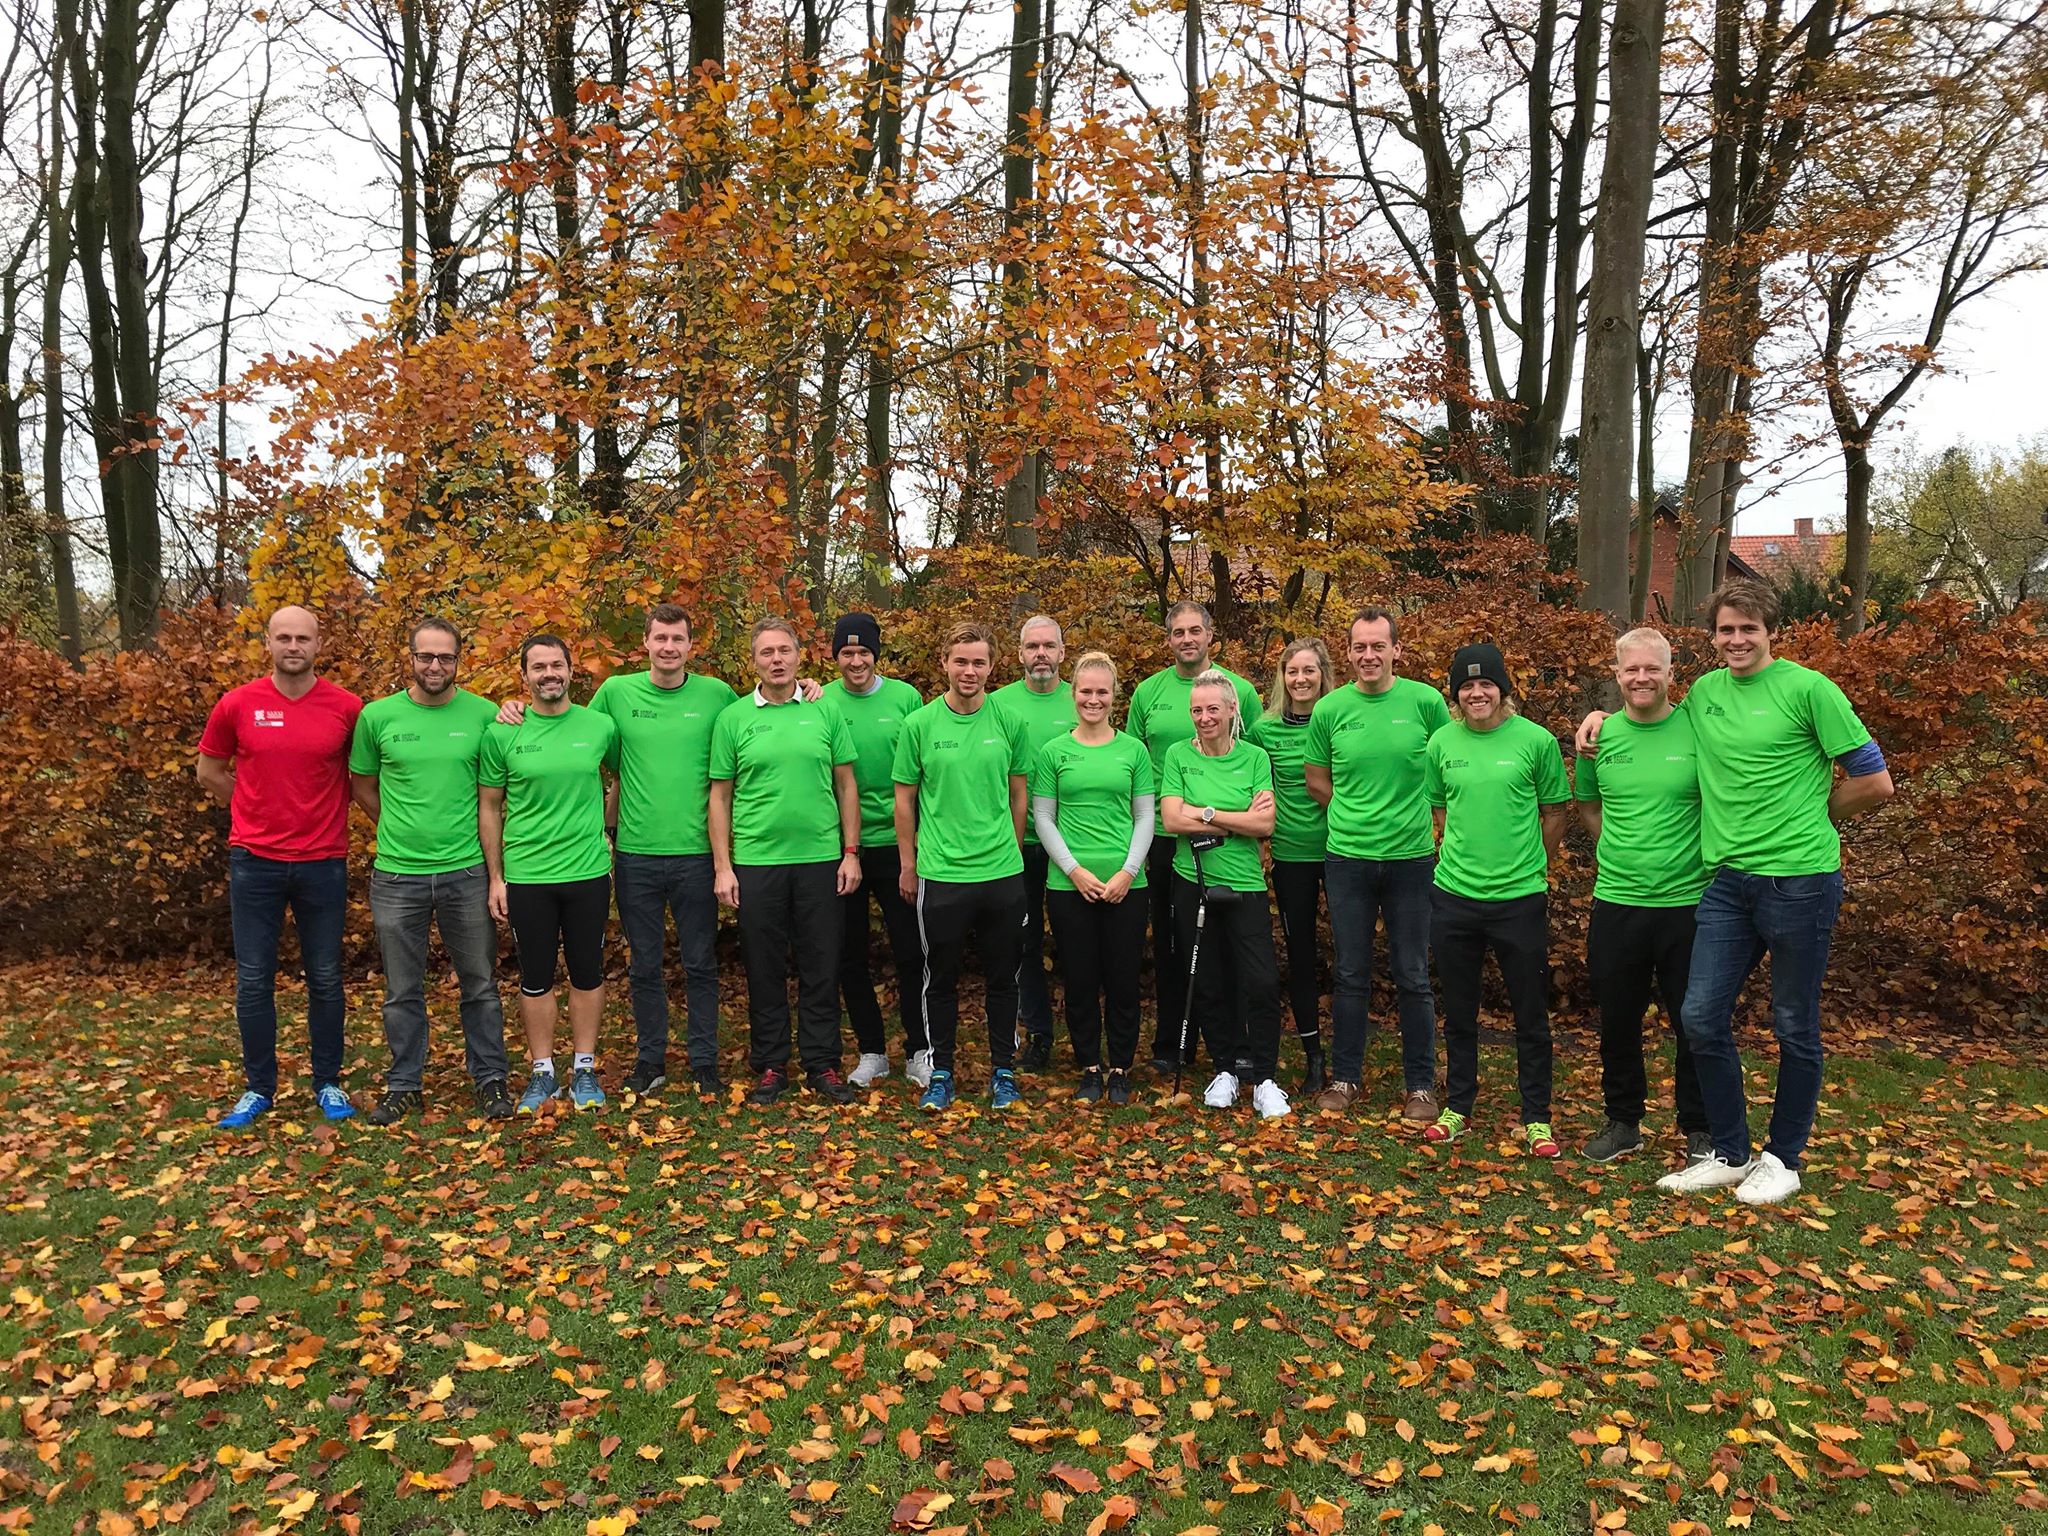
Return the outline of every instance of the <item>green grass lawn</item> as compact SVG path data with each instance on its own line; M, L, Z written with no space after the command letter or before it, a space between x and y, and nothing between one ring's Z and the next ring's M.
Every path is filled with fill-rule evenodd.
M225 976L65 982L49 970L8 972L0 1030L0 1530L782 1531L790 1524L854 1531L1620 1531L2048 1531L2048 1211L2048 1075L2037 1054L1903 1044L1834 1060L1803 1196L1777 1211L1660 1197L1650 1186L1672 1146L1611 1166L1531 1163L1512 1152L1509 1054L1488 1054L1476 1135L1446 1155L1389 1132L1389 1045L1373 1045L1370 1119L1280 1121L1151 1102L1088 1113L1034 1079L1026 1109L998 1121L968 1096L951 1116L919 1118L900 1075L850 1110L793 1095L768 1112L689 1096L490 1128L467 1121L450 1004L438 1001L428 1121L397 1132L320 1122L300 1076L253 1133L215 1134L207 1119L238 1087ZM1584 1033L1560 1039L1559 1131L1574 1148L1597 1126L1597 1068ZM351 1014L352 1084L367 1091L382 1056L374 1006ZM303 1072L303 1026L293 1025L287 1072Z

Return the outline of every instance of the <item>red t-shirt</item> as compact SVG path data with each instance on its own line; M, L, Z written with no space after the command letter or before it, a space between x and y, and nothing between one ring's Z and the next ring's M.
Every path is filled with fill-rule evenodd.
M320 677L300 699L285 698L268 676L228 691L213 709L199 743L200 753L236 763L229 842L261 857L285 861L307 861L346 856L349 781L346 764L355 722L364 704L356 695Z

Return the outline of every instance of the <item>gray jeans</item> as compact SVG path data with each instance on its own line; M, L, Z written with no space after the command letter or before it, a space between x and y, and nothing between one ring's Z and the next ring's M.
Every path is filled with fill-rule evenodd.
M442 943L461 986L460 1013L468 1072L472 1082L504 1081L508 1075L502 1008L495 977L498 937L487 906L488 880L483 864L461 870L433 875L405 875L373 870L370 882L371 907L386 976L386 999L381 1013L391 1062L386 1085L390 1092L418 1091L423 1087L428 1022L424 996L431 928L438 922Z

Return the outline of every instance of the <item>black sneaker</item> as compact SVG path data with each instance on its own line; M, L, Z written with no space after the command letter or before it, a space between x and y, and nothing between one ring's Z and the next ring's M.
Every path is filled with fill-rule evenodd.
M716 1066L692 1069L692 1077L697 1092L701 1095L716 1097L723 1094L725 1084Z
M643 1096L657 1093L667 1085L667 1076L662 1066L637 1062L620 1087L625 1092Z
M423 1113L423 1096L419 1090L386 1090L366 1116L367 1122L374 1126L391 1126L409 1115Z
M1327 1086L1329 1081L1326 1069L1324 1053L1319 1039L1304 1040L1305 1067L1299 1097L1305 1100L1311 1100Z
M860 1092L849 1083L836 1067L828 1067L807 1074L806 1082L810 1090L838 1104L846 1104L860 1097Z
M1075 1096L1078 1101L1089 1103L1098 1103L1103 1099L1104 1091L1103 1076L1099 1069L1091 1068L1084 1071Z
M475 1089L475 1101L478 1111L487 1119L510 1119L516 1114L516 1106L503 1079L493 1079L478 1084Z
M1686 1166L1690 1166L1710 1160L1714 1155L1714 1145L1711 1133L1700 1131L1687 1133L1686 1138L1687 1147Z
M787 1087L787 1072L778 1068L768 1068L761 1072L748 1097L750 1103L757 1106L771 1105L779 1099Z
M1170 1050L1161 1050L1152 1057L1149 1064L1152 1071L1157 1075L1171 1077L1180 1069L1180 1063L1175 1053Z
M1610 1120L1584 1147L1583 1154L1588 1160L1598 1163L1607 1163L1632 1154L1642 1147L1643 1139L1637 1126Z
M1039 1034L1035 1033L1027 1036L1018 1055L1018 1066L1020 1070L1036 1072L1045 1070L1050 1067L1052 1059L1053 1041L1050 1033Z
M1107 1075L1105 1090L1106 1101L1113 1106L1128 1105L1131 1096L1127 1073L1121 1069L1112 1069Z

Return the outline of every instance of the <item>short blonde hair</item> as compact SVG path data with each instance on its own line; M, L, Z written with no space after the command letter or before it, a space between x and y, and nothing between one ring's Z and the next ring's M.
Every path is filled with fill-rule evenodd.
M1242 708L1235 683L1231 677L1215 667L1210 667L1195 678L1190 685L1190 699L1195 690L1205 688L1221 688L1229 698L1231 708L1229 717L1232 737L1240 736L1243 728Z
M1614 649L1616 665L1620 664L1626 652L1633 650L1648 651L1662 665L1669 668L1672 658L1672 651L1668 638L1659 630L1646 626L1629 630L1616 640Z
M1077 682L1081 673L1088 670L1103 670L1109 672L1112 696L1116 696L1119 686L1119 675L1117 666L1112 657L1103 651L1097 650L1084 653L1072 666L1072 680Z

